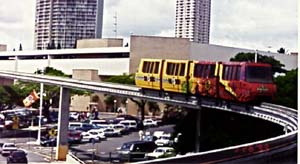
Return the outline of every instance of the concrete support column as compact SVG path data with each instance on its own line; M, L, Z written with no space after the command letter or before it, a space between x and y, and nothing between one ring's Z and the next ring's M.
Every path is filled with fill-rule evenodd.
M195 112L197 112L196 117L196 128L195 143L195 152L199 152L200 150L200 139L201 123L201 109L200 109Z
M69 114L70 96L70 89L69 89L62 87L60 89L60 96L59 111L58 130L57 139L56 156L56 160L66 160L66 158L68 151L68 132L69 118Z

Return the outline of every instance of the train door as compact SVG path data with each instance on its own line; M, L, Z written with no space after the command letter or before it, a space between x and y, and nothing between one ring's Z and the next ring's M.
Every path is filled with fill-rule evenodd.
M163 61L163 60L145 59L143 59L140 64L139 70L136 74L136 78L135 76L136 81L136 85L141 87L143 88L158 89L159 91L160 87L160 79L161 81L160 74Z
M188 69L188 61L172 60L166 60L164 67L163 82L163 89L166 91L174 92L185 93L186 91L187 83L186 85L187 80L186 76Z

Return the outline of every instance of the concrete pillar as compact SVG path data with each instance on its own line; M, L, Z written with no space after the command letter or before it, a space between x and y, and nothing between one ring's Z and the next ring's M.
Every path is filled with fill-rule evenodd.
M196 117L196 128L195 143L195 151L198 152L200 151L200 138L201 124L200 126L201 122L201 109L200 109L195 112L197 112Z
M58 134L57 139L56 156L56 160L66 160L66 157L68 153L68 134L69 116L70 97L70 89L62 87L61 86L60 91L59 117L58 124Z

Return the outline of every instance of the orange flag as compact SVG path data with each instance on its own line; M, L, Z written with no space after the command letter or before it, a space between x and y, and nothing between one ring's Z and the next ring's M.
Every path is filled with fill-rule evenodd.
M26 107L30 107L35 101L39 99L39 97L35 90L33 90L30 94L30 95L26 97L23 101L24 106Z

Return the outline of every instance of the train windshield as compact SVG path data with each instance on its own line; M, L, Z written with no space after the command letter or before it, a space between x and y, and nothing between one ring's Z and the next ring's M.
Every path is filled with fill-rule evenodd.
M271 67L266 67L260 66L262 67L254 66L247 66L246 71L246 81L250 82L265 83L272 83L273 81L272 71Z

